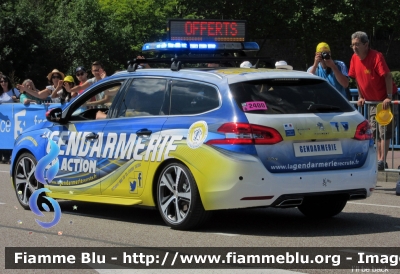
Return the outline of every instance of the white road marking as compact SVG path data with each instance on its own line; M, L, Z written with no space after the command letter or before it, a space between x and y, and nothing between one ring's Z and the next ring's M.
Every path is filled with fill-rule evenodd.
M383 205L375 204L359 203L352 202L347 202L351 204L366 205L375 206L384 207L399 208L400 208L400 206Z
M238 234L234 234L224 233L213 233L213 234L225 236L231 236L229 237L236 236L240 236Z
M1 203L0 201L0 204L7 204L5 203Z
M2 173L9 173L9 171L0 171Z

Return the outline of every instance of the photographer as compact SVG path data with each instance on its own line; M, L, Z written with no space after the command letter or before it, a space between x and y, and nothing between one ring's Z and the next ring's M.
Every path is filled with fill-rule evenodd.
M349 99L350 93L347 89L349 84L348 71L346 65L341 61L331 59L331 53L329 45L324 42L317 44L315 56L314 63L307 71L308 72L323 78L325 79L341 93L345 98Z

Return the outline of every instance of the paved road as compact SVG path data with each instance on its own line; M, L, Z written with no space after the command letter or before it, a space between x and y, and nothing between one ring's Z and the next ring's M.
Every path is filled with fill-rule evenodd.
M208 226L198 231L185 232L173 230L164 225L158 211L116 206L67 201L59 201L63 214L59 224L49 229L43 229L34 221L36 216L30 211L21 208L13 191L9 178L8 165L0 165L0 183L2 187L0 194L0 246L5 247L124 247L292 247L352 247L356 248L382 246L400 247L400 196L395 196L394 182L379 182L376 191L369 199L348 203L343 213L334 218L322 221L306 219L297 209L254 209L223 211L215 213ZM198 270L191 273L292 273L296 270L273 272L265 270L222 271ZM0 273L55 273L54 270L48 271L5 271L4 249L0 248ZM133 273L129 270L116 272L112 270L94 270L58 271L56 273ZM297 270L303 273L351 273L351 270ZM135 270L135 273L159 273L160 271L143 271ZM174 270L165 273L178 273ZM388 273L400 273L392 270ZM51 220L52 216L46 216Z

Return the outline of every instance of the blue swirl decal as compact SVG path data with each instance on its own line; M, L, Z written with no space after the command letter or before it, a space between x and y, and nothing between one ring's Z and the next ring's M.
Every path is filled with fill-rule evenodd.
M54 226L60 221L61 217L61 209L57 201L49 197L43 196L43 198L47 199L51 204L54 210L54 217L52 221L48 223L47 222L43 222L37 219L34 220L41 226L46 229L50 228ZM37 203L39 196L42 192L51 192L50 190L46 188L42 188L35 191L31 196L29 200L29 206L33 213L39 216L43 217L44 215L39 209L37 205ZM49 212L50 208L44 203L41 204L43 205L41 205L45 211Z
M36 167L35 176L37 180L38 181L43 184L46 185L52 181L58 172L59 170L59 162L57 157L60 151L60 149L56 143L53 140L49 139L48 141L50 145L50 152L45 156L41 159L38 162ZM49 168L48 168L46 176L45 175L46 171L46 167L56 159L55 163Z

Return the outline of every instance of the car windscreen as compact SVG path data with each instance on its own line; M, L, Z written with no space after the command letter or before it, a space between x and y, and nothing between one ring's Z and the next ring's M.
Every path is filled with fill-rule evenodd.
M263 80L241 82L230 84L230 90L232 95L239 107L245 112L260 114L287 114L310 113L322 113L345 112L351 112L355 110L353 106L333 87L327 81L312 79L267 79Z

